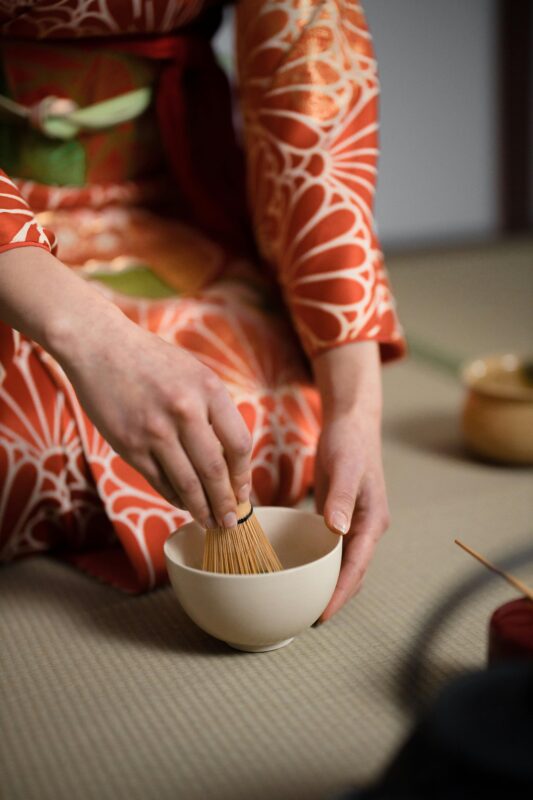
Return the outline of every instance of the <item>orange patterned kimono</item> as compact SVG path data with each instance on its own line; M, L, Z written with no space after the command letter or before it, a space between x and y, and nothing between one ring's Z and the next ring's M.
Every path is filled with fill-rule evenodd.
M235 7L237 70L232 122L231 87L213 55L210 40L220 21L220 3L204 0L31 0L22 4L0 2L2 42L0 162L0 251L29 246L52 250L83 279L91 281L133 320L198 357L224 380L254 437L253 488L257 503L294 504L310 489L321 409L305 358L351 341L379 341L383 360L399 357L405 349L373 224L372 211L376 174L378 80L371 42L360 5L353 0L240 0ZM166 579L162 547L168 534L190 518L170 505L113 451L86 416L60 366L38 346L0 322L0 551L3 561L38 551L54 551L101 579L128 591L145 591ZM58 120L70 124L67 133L57 133Z

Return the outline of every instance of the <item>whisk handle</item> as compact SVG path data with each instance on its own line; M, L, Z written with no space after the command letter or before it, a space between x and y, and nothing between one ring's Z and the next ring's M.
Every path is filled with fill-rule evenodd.
M237 513L238 525L243 523L250 518L253 512L253 508L250 502L248 501L237 505Z

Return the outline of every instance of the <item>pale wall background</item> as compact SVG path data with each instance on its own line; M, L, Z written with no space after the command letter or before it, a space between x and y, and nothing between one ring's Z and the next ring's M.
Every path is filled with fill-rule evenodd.
M498 232L497 168L496 3L492 0L367 0L363 3L372 32L380 70L382 90L381 113L381 157L376 206L376 218L382 242L387 246L436 244L480 239ZM233 46L230 9L216 41L226 60Z
M381 158L375 216L384 242L401 243L482 237L495 232L498 226L497 163L496 7L492 0L367 0L364 6L373 36L380 70L382 92L381 131Z

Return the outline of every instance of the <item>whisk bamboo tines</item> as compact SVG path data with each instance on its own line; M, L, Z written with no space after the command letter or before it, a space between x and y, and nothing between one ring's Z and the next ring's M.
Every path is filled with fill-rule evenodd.
M252 505L248 502L237 506L238 524L231 528L211 528L206 531L202 568L207 571L231 574L255 574L278 571L284 569L254 513Z

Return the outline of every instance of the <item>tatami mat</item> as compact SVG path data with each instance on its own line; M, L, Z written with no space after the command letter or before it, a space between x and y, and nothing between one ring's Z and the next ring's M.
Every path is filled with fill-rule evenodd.
M533 293L533 236L457 250L446 250L397 255L388 259L394 290L398 303L402 322L414 341L444 349L459 359L475 357L480 354L516 351L531 354L533 346L533 317L531 313Z
M495 560L529 551L530 560L515 571L533 583L533 513L531 471L490 466L469 460L463 452L458 426L463 391L450 375L414 358L386 370L385 459L393 522L381 544L361 594L326 625L308 630L288 647L268 654L238 653L204 634L184 615L168 588L140 598L127 598L47 558L33 558L5 568L0 573L0 626L2 673L2 731L0 746L3 796L7 800L191 800L327 798L347 785L366 782L380 770L407 732L413 711L453 673L486 663L486 625L491 610L514 594L503 582L489 577L452 543L457 535ZM482 258L464 253L390 264L405 327L435 344L468 356L504 340L505 348L524 345L522 330L530 321L522 302L523 280L530 280L521 248L487 250ZM485 287L486 301L502 311L487 317L479 295L469 303L464 286ZM491 293L499 282L497 263L506 263L506 286L513 305L503 295L497 304Z

